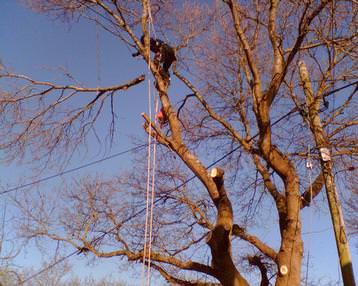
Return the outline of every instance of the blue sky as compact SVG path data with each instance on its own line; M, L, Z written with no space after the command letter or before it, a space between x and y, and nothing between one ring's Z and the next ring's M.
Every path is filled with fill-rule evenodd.
M58 80L58 74L50 69L61 67L68 69L78 80L90 86L96 86L98 74L101 79L101 84L120 84L137 76L142 73L146 73L146 67L140 59L133 59L130 55L131 51L107 34L101 32L99 49L96 40L96 25L82 21L68 25L60 21L52 21L50 17L34 13L26 9L15 0L1 0L0 5L1 16L0 21L0 58L4 64L19 73L29 74L38 79ZM318 211L313 207L304 209L302 216L306 222L303 227L303 233L314 232L313 234L304 234L305 248L310 250L310 261L309 274L319 278L337 280L339 276L339 266L328 209ZM131 147L130 136L144 136L140 113L147 110L147 83L143 83L139 86L123 94L116 100L119 117L119 132L116 139L116 143L109 153L115 153ZM81 174L92 174L96 172L111 174L117 173L130 166L130 156L124 156L100 164L82 171ZM13 166L0 166L0 179L1 187L12 186L21 178L31 174L25 167ZM39 266L40 260L35 249L30 248L25 255L21 255L17 261L18 264ZM94 271L86 271L80 273L90 273L100 276L113 266L111 259L97 265ZM108 149L102 149L94 155L79 157L73 166L96 159L103 155L108 153ZM356 272L358 268L357 249L351 244L351 250ZM268 229L265 234L267 241L272 241L273 231ZM51 188L59 180L39 186L41 188ZM83 264L83 260L76 257L70 262ZM120 277L135 281L127 275L122 274ZM100 53L100 64L98 69L97 54Z
M131 58L129 50L106 34L100 33L100 45L96 40L97 34L95 25L82 22L69 25L59 21L53 21L50 17L32 12L27 9L17 1L9 0L1 0L0 9L2 15L0 19L0 58L3 64L15 72L30 75L34 78L41 80L52 80L62 83L57 68L65 68L83 84L90 87L96 87L98 83L97 76L101 78L100 85L121 84L147 71L141 60ZM134 88L125 93L121 93L116 107L119 118L119 131L116 135L116 143L110 151L106 148L95 147L95 153L88 152L83 156L79 156L69 167L75 167L84 163L101 158L105 155L116 153L132 147L130 136L143 136L141 112L147 111L147 85L144 81L139 88ZM115 158L97 165L66 176L66 180L79 176L92 175L96 173L109 175L116 174L130 166L130 155ZM76 274L81 277L88 275L96 277L117 273L117 265L113 259L107 259L93 267L86 267L86 259L76 256L71 258L70 263L76 264ZM2 189L17 185L19 181L31 181L31 174L27 166L21 166L15 164L8 166L0 165L0 182ZM16 260L16 265L20 267L33 267L38 269L41 265L41 258L35 247L30 246ZM58 179L39 185L38 190L51 191L62 179ZM131 282L135 285L132 274L123 272L118 275L124 280ZM50 175L55 171L50 170L41 174L45 176ZM97 59L98 52L100 63L99 69ZM0 205L5 204L5 197ZM132 132L136 129L140 132Z

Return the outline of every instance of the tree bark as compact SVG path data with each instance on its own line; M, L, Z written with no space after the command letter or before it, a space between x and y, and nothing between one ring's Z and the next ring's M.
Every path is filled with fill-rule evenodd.
M216 225L209 235L207 242L211 250L212 258L212 266L216 274L216 277L223 286L249 286L248 282L243 278L235 266L232 259L231 246L231 235L233 224L233 212L230 200L227 196L224 186L224 171L219 168L213 168L211 172L211 177L213 178L219 192L219 198L215 201L218 211Z
M298 181L290 183L286 186L287 217L284 222L279 223L284 226L281 232L281 246L277 257L278 275L275 286L285 286L283 285L299 286L301 279L301 265L303 254L303 244L301 236L301 226L300 211L301 201L298 190Z

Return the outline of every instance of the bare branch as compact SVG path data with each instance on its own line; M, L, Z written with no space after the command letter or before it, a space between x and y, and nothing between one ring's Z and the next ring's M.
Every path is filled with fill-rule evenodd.
M240 227L236 224L234 224L233 227L232 234L239 237L244 240L250 243L254 246L263 254L270 258L274 261L277 259L277 255L276 251L271 248L261 241L256 237L247 233L244 229Z

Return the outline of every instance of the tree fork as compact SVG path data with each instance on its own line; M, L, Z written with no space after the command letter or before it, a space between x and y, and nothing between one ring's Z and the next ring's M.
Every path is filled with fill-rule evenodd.
M214 201L218 209L216 225L213 230L208 234L207 243L211 249L212 259L212 266L216 274L216 277L223 286L249 286L248 282L244 279L236 268L232 259L231 246L231 236L233 224L233 212L231 203L226 193L224 186L224 170L216 167L211 170L210 175L216 185L220 197Z

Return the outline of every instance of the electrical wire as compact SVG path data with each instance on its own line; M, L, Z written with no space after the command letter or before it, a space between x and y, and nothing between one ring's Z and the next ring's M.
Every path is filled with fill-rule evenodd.
M205 167L205 169L209 169L225 159L234 153L242 148L242 145L239 145L231 150L227 153L222 156ZM287 113L276 120L271 124L271 128L277 124L286 118L289 117L296 112L299 111L299 107L295 107L292 109ZM166 193L170 193L180 189L180 188L184 186L196 178L196 175L193 175L182 183L166 192ZM136 216L139 215L145 211L145 208L144 208L131 215L131 218ZM158 198L154 201L154 204L156 204L163 200L167 199L165 198L167 197L163 196ZM249 143L260 135L257 133L247 141ZM131 219L129 218L122 223L124 223L129 220ZM116 229L115 228L115 226L114 228L109 231Z
M132 148L112 155L99 160L94 161L84 165L71 169L65 171L51 176L49 176L33 182L21 185L0 193L0 195L30 186L65 174L99 163L135 150L149 146L147 144L143 144ZM26 282L34 278L44 272L48 270L77 253L81 252L77 250L73 252L50 265L26 279L22 281L19 285L22 285ZM207 166L206 169L208 169L225 159L232 154L242 148L242 145L239 145L228 152ZM287 113L276 120L271 124L271 128L286 118L290 117L293 114L299 110L299 108L295 107ZM168 192L172 192L179 189L197 177L194 175L188 179ZM154 201L154 205L166 198L164 197L160 197ZM146 209L143 209L130 216L132 217L136 216L142 213ZM250 142L259 136L259 133L257 133L247 141ZM107 232L103 234L99 238L103 237L105 234L110 232L116 228L116 226Z
M119 152L114 154L103 158L98 160L93 161L80 166L69 169L56 174L41 178L37 180L27 183L14 187L8 189L4 191L0 192L0 196L9 193L40 183L53 179L57 177L71 173L87 167L89 167L97 164L114 158L122 155L142 149L148 146L148 144L147 143Z
M71 253L66 256L63 257L51 264L37 272L25 279L26 280L19 281L19 286L22 285L27 282L31 280L48 270L52 268L58 264L66 260L76 254L79 254L80 252L81 251L77 250Z
M9 193L40 183L77 171L87 167L89 167L97 164L131 152L136 151L148 146L148 144L147 143L125 150L103 158L98 160L93 161L80 166L69 169L56 174L41 178L37 180L10 188L4 191L0 192L0 196ZM206 169L208 169L220 162L241 148L241 144L207 166ZM275 125L298 110L298 108L293 108L293 109L277 120L271 125L273 126ZM194 174L193 176L175 188L173 191L182 187L188 183L196 177ZM257 137L258 137L259 133L257 133L247 141L250 142Z
M146 144L143 144L115 154L106 157L83 165L73 168L64 171L53 175L49 176L27 183L11 188L0 193L2 195L12 192L40 183L53 179L60 176L74 172L87 167L92 166L97 164L114 158L125 154L134 151L138 150L145 147L150 147L151 143ZM41 274L73 256L80 253L80 250L76 250L51 264L41 270L30 276L24 280L20 281L18 285L22 285L30 280L31 280ZM226 158L243 147L239 145L224 155L207 166L206 169L208 169L212 167ZM297 111L299 111L298 108L293 108L292 110L274 122L271 126L274 126L287 117L288 117ZM324 97L353 85L357 85L358 81L352 83L331 91L323 95ZM168 192L171 192L179 189L194 179L197 175L194 175L188 179ZM258 137L260 133L257 133L247 141L249 142ZM153 205L164 199L161 197L151 203ZM135 215L140 214L143 210L136 213ZM101 15L99 15L107 20L109 19ZM95 12L99 14L96 10ZM113 23L112 21L109 22ZM154 31L154 25L153 28Z
M66 260L72 256L81 253L81 251L77 250L60 259L29 277L22 281L21 281L19 285L23 285L26 282L36 277L46 271L50 269L60 263ZM230 151L207 166L206 169L208 169L212 167L226 158L238 150L243 146L240 145ZM271 127L277 124L281 121L298 111L297 106L287 113L272 123ZM168 192L172 192L182 187L197 177L194 175ZM114 156L118 156L123 153L133 151L134 149L146 147L148 146L148 144L144 144L113 155L108 157L114 158ZM94 241L104 237L104 235L114 230L117 226L115 226L106 232L96 239ZM247 141L250 142L259 136L259 133L257 133ZM136 213L131 216L132 217L136 216L142 213L146 209L142 209ZM153 204L157 203L164 199L164 197L159 197L161 198L156 199ZM92 162L82 166L84 166L91 164L95 164ZM96 161L103 161L107 158L103 158L103 159ZM31 183L24 185L31 185ZM58 173L57 176L61 176ZM69 172L70 170L64 171ZM53 177L56 175L52 176ZM18 186L21 187L23 186Z
M323 94L322 97L326 97L337 92L347 88L351 86L356 85L356 88L354 92L356 92L358 88L358 81L354 81L356 82L353 82L338 88L330 91L328 92Z

